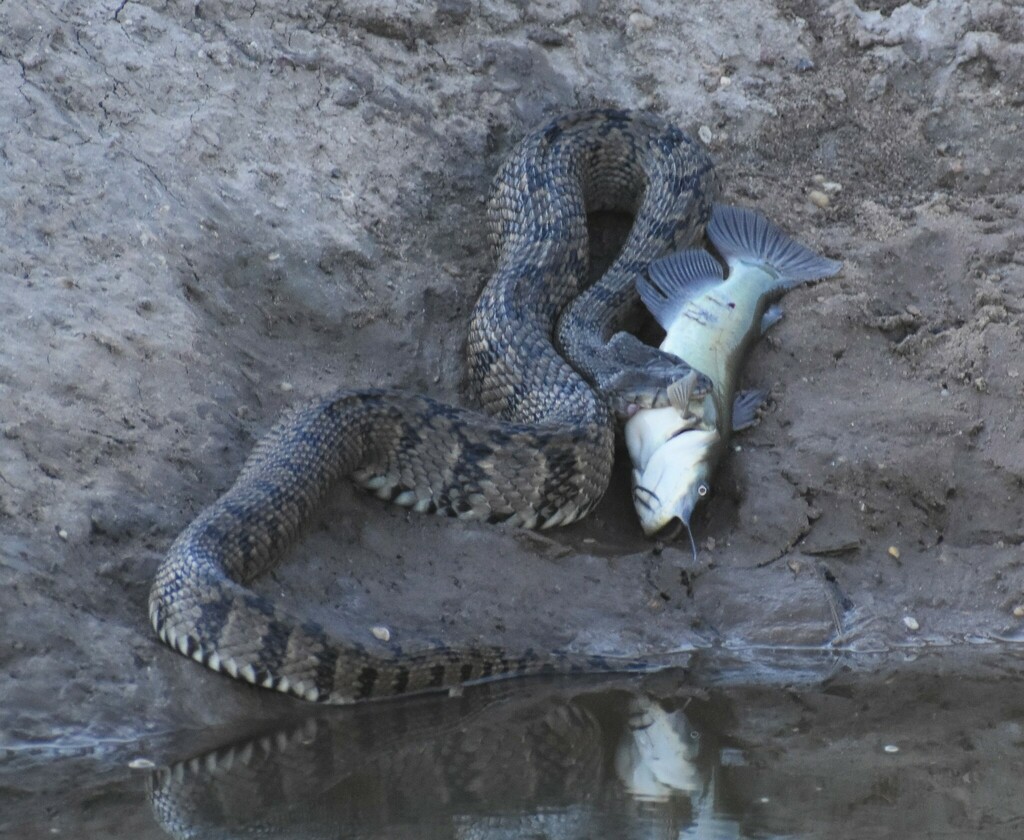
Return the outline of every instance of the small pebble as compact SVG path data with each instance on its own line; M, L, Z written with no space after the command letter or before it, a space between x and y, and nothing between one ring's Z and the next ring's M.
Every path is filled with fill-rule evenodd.
M634 12L628 16L628 25L638 32L645 32L650 31L654 28L656 23L653 18L640 12Z
M706 125L702 125L698 130L698 135L700 139L705 145L710 144L713 138L713 134L710 128Z
M908 630L915 632L920 628L919 622L914 618L910 616L903 617L903 623Z
M370 629L372 634L376 639L385 642L390 641L390 632L388 628L384 626L375 626Z
M57 533L58 537L62 540L67 541L69 537L69 533L63 528L58 528Z
M722 76L719 81L719 87L724 88L729 87L732 83L731 77L726 76Z
M1024 604L1019 604L1013 608L1012 613L1016 618L1024 618Z
M156 766L154 762L145 758L136 758L129 762L129 769L144 769L146 770L155 769Z
M884 746L884 752L891 754L899 753L899 747L893 744L889 744Z
M899 548L895 546L889 546L887 554L894 559L899 559L901 555Z
M287 393L292 391L294 386L290 382L284 381L280 383L280 391Z
M822 209L829 207L830 203L830 198L825 192L818 190L813 190L808 193L809 200L816 206Z

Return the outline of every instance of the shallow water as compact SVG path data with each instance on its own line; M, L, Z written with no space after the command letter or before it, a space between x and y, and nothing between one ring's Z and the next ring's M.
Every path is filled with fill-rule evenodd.
M640 680L537 680L482 686L455 698L424 698L306 715L250 734L201 733L62 756L56 744L9 750L0 766L0 837L181 837L406 838L817 838L954 837L1015 838L1024 835L1024 697L1019 658L1010 650L983 660L933 656L884 663L868 673L839 659L797 657L782 671L696 662L692 668Z

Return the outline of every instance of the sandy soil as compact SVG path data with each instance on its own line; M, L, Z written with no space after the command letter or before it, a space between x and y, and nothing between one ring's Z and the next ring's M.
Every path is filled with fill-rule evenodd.
M704 137L719 162L728 200L755 207L846 267L835 280L787 296L786 318L758 348L746 378L773 391L761 425L741 437L696 528L702 550L694 564L685 545L651 545L635 525L625 468L588 522L543 536L405 514L344 486L311 535L263 590L362 639L379 623L396 636L645 653L709 645L771 646L830 645L859 652L975 644L1023 640L1024 349L1024 196L1024 25L1013 0L842 1L544 2L149 4L92 1L0 4L0 276L3 286L0 397L0 748L73 749L274 713L292 702L212 674L159 645L145 617L148 581L177 532L231 483L248 450L287 405L341 386L386 384L461 402L462 350L469 309L491 266L481 217L490 177L509 146L548 114L596 104L652 108Z

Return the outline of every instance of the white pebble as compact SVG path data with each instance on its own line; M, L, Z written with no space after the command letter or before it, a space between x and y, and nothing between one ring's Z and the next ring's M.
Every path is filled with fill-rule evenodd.
M143 769L147 770L154 769L156 766L154 762L145 758L136 758L129 762L129 769Z
M713 134L710 128L706 125L701 125L698 130L698 135L701 141L706 145L710 144L713 138Z
M899 747L893 744L889 744L884 746L884 752L891 754L895 754L899 752Z
M292 391L294 386L289 382L283 380L280 384L280 391L287 393Z
M379 640L385 642L389 641L391 636L389 629L384 626L375 626L371 628L371 632L374 637Z
M634 12L628 16L628 25L634 30L638 32L644 32L651 31L655 26L655 20L649 16L639 12Z
M919 630L920 626L919 622L914 618L910 616L905 616L903 619L903 623L907 629L913 632Z
M825 192L818 190L813 190L808 193L809 200L816 206L822 209L827 208L830 204L830 198Z
M57 533L58 537L62 540L67 541L69 537L69 533L63 528L58 528Z

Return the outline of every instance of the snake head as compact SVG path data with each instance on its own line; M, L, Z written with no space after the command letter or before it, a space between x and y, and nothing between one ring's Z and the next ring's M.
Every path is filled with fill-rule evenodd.
M681 358L644 343L629 333L620 332L615 335L607 346L608 357L614 360L614 368L596 383L600 391L610 397L619 419L626 420L639 409L664 407L674 403L670 393L672 386L682 381L689 383L688 396L693 399L700 398L711 392L713 384L709 377L691 367Z

